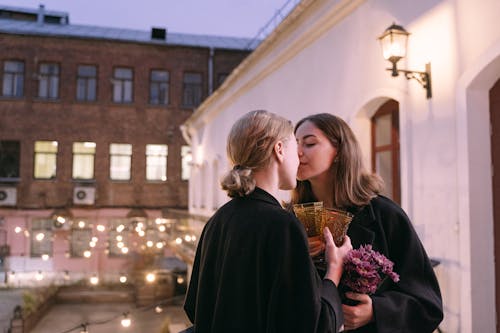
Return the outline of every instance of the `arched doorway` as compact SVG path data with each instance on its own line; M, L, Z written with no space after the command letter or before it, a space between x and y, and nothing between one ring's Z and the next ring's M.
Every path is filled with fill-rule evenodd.
M500 78L489 91L490 118L491 126L491 148L492 170L493 217L494 219L494 240L495 270L496 300L497 318L500 307ZM497 319L496 328L497 333L500 332L499 323Z

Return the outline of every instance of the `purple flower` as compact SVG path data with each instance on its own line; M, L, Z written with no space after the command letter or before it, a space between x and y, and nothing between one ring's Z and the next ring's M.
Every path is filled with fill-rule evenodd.
M388 259L382 254L373 250L371 245L366 245L359 248L349 251L344 259L344 272L341 280L341 284L347 287L354 292L368 294L373 294L379 285L386 276L395 282L399 282L399 275L393 271L394 263Z

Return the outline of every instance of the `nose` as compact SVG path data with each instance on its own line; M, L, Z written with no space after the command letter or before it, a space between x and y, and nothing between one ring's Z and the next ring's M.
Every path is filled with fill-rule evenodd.
M303 153L302 149L300 145L298 145L297 150L298 155L299 157L303 155Z

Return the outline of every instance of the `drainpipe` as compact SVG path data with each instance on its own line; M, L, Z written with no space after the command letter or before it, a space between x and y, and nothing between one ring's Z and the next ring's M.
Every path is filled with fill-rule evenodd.
M212 46L210 49L208 65L208 94L209 96L212 94L213 90L213 71L214 53L214 49Z
M37 15L37 24L39 25L43 25L44 23L44 17L45 7L42 3L41 5L40 3Z

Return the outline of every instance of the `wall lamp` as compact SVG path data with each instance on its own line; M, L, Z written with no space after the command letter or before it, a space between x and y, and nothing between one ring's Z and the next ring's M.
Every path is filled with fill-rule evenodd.
M431 67L430 63L427 63L425 72L400 69L397 68L397 62L406 56L408 36L411 35L401 26L394 23L386 29L382 35L378 38L381 44L383 54L384 58L392 63L392 68L387 68L388 71L391 71L391 75L395 77L399 75L399 73L403 73L407 79L416 79L426 90L427 96L426 94L427 99L432 98L431 81Z

